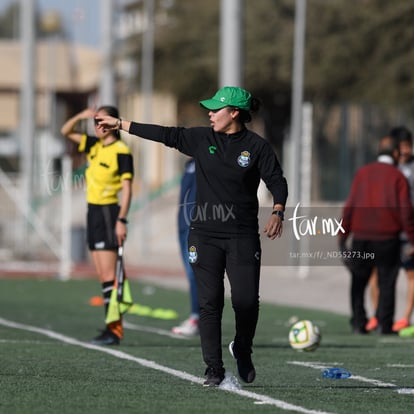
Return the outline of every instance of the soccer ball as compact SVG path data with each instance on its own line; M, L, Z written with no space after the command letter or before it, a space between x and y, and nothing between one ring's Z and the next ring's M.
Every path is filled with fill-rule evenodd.
M298 351L312 351L316 350L320 343L321 339L321 335L319 327L314 324L308 320L302 320L297 322L290 328L289 335L289 342L292 348Z

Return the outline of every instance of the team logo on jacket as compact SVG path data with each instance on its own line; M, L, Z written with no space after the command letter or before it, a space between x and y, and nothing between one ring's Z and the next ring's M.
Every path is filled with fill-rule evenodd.
M195 246L191 246L189 249L189 263L196 263L198 256L197 250Z
M212 145L207 149L209 149L209 153L211 154L215 154L215 153L217 149L217 147L213 145Z
M242 151L240 155L237 160L238 164L242 167L246 167L249 165L250 161L250 153L247 151Z

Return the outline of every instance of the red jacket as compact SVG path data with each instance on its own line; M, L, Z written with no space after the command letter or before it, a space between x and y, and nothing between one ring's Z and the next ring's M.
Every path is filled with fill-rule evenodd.
M393 165L378 161L360 168L353 180L350 192L343 210L343 228L346 232L339 237L346 239L351 232L355 239L370 240L376 239L381 240L397 238L402 231L406 232L410 243L414 245L414 211L410 199L409 184L404 175Z

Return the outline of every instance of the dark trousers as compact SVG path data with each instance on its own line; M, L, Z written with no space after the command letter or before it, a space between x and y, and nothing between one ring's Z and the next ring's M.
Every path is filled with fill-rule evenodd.
M378 319L380 333L391 333L395 310L395 296L396 284L400 266L400 244L399 239L379 240L361 240L355 239L352 244L352 249L351 272L352 276L351 287L351 298L352 316L351 323L354 329L359 330L363 330L367 322L365 306L365 293L372 271L376 266L378 273L379 299L378 307L376 311L376 315Z
M238 356L250 355L258 319L259 305L259 289L261 250L259 236L231 238L218 238L197 234L190 230L189 243L190 260L196 277L200 313L199 326L203 359L207 366L217 368L223 368L222 353L222 328L221 324L224 305L224 273L227 273L231 289L231 301L235 316L235 326L234 349Z
M189 226L188 228L179 232L179 236L180 250L182 257L185 269L186 275L188 280L190 291L190 299L191 313L193 316L199 314L199 308L196 282L194 272L191 265L188 260L188 246Z

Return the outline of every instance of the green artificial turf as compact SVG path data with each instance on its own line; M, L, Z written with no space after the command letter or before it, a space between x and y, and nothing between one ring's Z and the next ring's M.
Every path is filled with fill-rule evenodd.
M130 281L134 300L143 306L176 310L177 320L166 320L129 314L124 318L132 327L125 330L125 338L119 347L88 347L89 341L103 326L103 308L89 306L90 297L101 294L96 280L72 280L65 282L47 279L0 279L0 413L97 413L101 414L148 413L267 413L301 412L306 413L414 413L414 338L375 335L357 336L351 334L347 317L322 311L266 304L261 304L253 357L257 373L255 383L241 385L240 389L214 389L203 387L204 369L198 338L182 339L169 336L171 327L187 317L189 309L188 293L166 289L140 281ZM288 341L289 326L295 318L311 320L320 327L322 334L321 346L314 352L297 352L290 348ZM227 345L234 337L234 320L230 303L226 301L223 323L223 357L227 373L236 374L235 364L227 350ZM331 366L344 367L352 372L352 377L345 380L329 380L322 377L322 368Z

